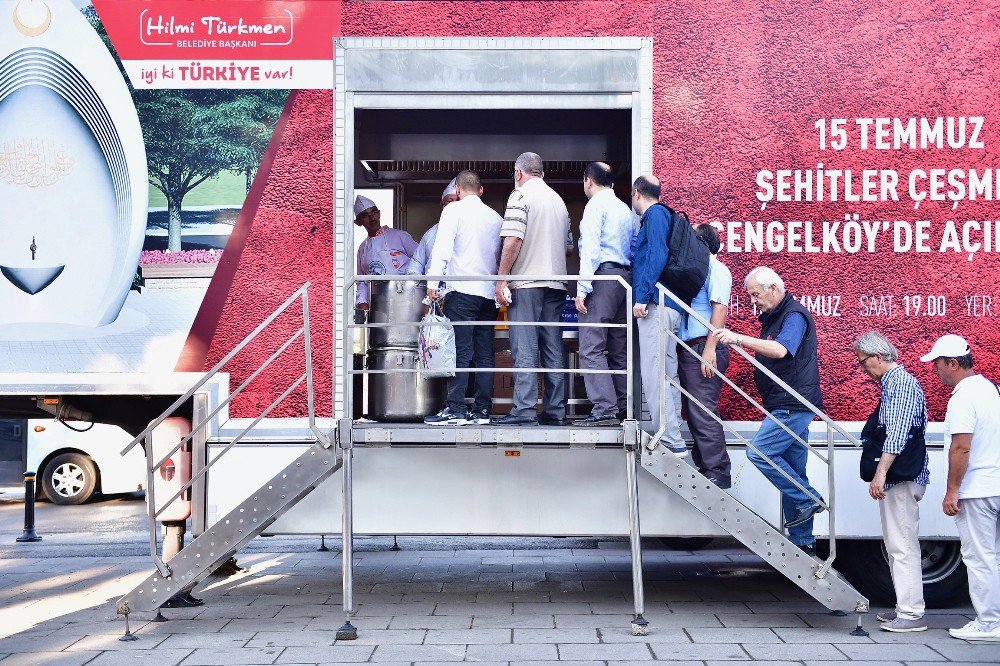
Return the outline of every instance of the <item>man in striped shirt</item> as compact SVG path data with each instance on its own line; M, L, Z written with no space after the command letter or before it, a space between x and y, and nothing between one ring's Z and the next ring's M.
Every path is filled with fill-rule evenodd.
M879 424L885 426L886 436L881 457L869 489L870 496L879 502L884 539L897 600L896 610L878 614L882 630L893 632L909 632L926 631L928 626L925 620L920 546L918 541L919 521L919 503L929 482L928 459L926 453L921 473L912 481L888 483L886 479L890 466L905 447L911 426L926 427L927 413L924 393L917 379L898 364L898 351L882 334L872 331L861 336L854 344L854 351L861 369L881 385Z

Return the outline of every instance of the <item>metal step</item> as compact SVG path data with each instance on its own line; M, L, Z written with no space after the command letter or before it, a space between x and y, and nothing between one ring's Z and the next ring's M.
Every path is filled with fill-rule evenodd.
M210 527L168 561L169 575L164 576L158 569L133 590L120 599L117 604L117 614L155 610L177 593L189 588L212 573L219 566L342 466L342 461L337 454L337 447L317 442L221 519Z
M642 446L641 467L700 512L711 519L791 581L830 610L861 613L868 612L868 600L833 570L806 554L767 522L724 490L718 487L683 460L661 445L657 445L652 451Z

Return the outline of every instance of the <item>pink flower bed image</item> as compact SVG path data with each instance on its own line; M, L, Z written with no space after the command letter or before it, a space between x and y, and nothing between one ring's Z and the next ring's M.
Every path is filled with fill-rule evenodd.
M218 263L223 250L211 249L206 250L185 250L172 253L158 250L150 250L142 251L140 259L140 265L186 264Z

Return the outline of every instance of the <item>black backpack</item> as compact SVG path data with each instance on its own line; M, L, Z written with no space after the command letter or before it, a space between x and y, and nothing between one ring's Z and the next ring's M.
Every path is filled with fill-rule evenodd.
M657 203L666 210L671 222L671 232L668 241L668 261L659 281L686 304L690 305L705 283L708 276L711 253L705 241L696 234L690 223L688 216L685 212L677 212L665 205Z

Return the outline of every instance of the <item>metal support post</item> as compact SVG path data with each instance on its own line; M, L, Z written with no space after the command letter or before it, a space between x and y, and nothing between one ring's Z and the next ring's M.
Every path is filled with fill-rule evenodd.
M325 535L321 535L321 542L320 547L316 550L319 552L328 552L331 550L326 546L325 541Z
M395 552L399 552L401 549L398 543L397 536L393 534L393 543L389 550Z
M136 636L130 632L129 620L130 610L126 603L119 612L124 616L125 626L125 634L117 640L125 642L135 641L138 640Z
M857 627L849 633L852 636L869 637L869 633L864 629L862 625L862 621L863 613L858 612L857 617Z
M342 477L342 503L343 507L342 530L343 607L346 617L345 624L336 631L336 640L357 640L357 628L352 625L350 619L354 611L353 594L353 489L352 484L353 450L350 419L342 419L338 429L339 441L342 451L343 460Z
M16 538L16 542L24 543L41 541L42 537L37 534L35 527L35 472L25 472L23 476L25 487L24 512L24 525L22 535Z
M644 607L644 595L641 551L637 480L636 469L636 444L627 444L626 449L626 460L628 491L628 505L632 569L634 604L634 617L631 623L632 636L643 636L648 635L648 621L643 617Z
M163 522L163 531L161 551L161 559L165 562L169 562L183 549L186 531L186 523L182 521ZM204 601L191 595L192 586L180 591L163 604L162 608L184 608L204 605ZM157 615L153 621L161 622L167 620L157 608Z

